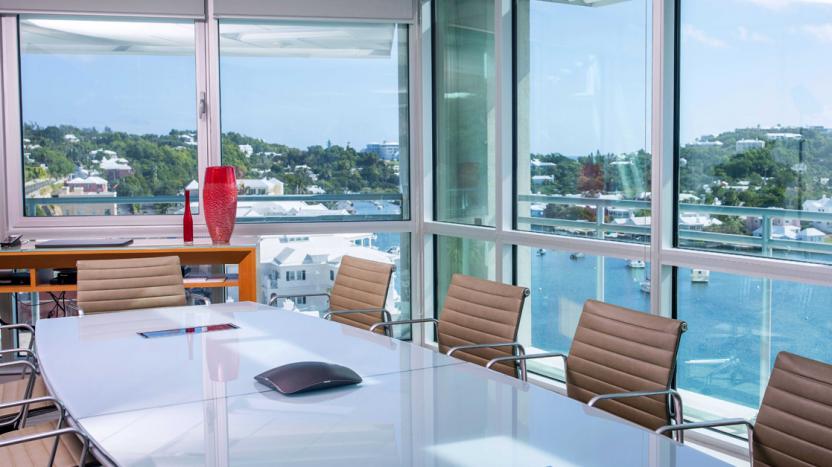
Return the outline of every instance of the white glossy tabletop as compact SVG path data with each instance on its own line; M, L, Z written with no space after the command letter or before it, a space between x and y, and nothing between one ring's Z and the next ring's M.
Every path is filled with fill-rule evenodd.
M390 465L563 466L717 466L726 464L699 452L560 395L483 368L455 360L423 348L331 322L246 303L120 313L39 321L36 334L44 377L80 426L111 459L121 465L292 465L386 466ZM323 360L350 366L365 379L359 386L285 397L254 382L253 375L275 366L301 360ZM237 324L241 329L196 335L144 339L135 332L226 322Z
M82 427L105 447L109 454L123 464L165 466L197 465L362 466L424 465L437 466L694 466L698 467L721 466L722 462L567 398L484 369L466 364L369 377L361 386L299 396L287 396L268 392L82 419ZM224 383L214 383L216 393L222 393ZM151 433L155 436L135 436L139 433Z
M269 389L252 379L255 375L277 366L298 361L325 361L348 366L364 377L443 365L461 364L460 361L417 346L333 322L252 303L238 303L156 309L41 320L37 326L36 335L39 359L48 385L75 418L158 406L198 401L215 397L208 388L215 382L225 382L223 396L241 395ZM233 322L240 329L145 339L136 332L168 329Z

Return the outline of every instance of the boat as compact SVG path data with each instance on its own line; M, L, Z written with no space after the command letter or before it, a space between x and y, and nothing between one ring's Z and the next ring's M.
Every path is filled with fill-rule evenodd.
M702 269L693 269L691 276L691 283L709 283L709 277L710 271Z
M545 249L539 248L536 253L538 257L539 256L544 256L546 253Z
M385 251L389 254L395 255L399 255L400 253L400 247L398 246L394 246L389 248Z
M570 254L570 259L575 260L580 259L585 257L585 254L581 252L577 252Z
M373 203L379 211L383 209L383 206L381 202L377 201L373 201Z
M645 267L645 261L636 259L631 259L633 260L628 260L627 264L628 268L635 269L644 269Z
M643 292L648 294L651 293L651 284L650 280L645 280L640 283L640 290Z

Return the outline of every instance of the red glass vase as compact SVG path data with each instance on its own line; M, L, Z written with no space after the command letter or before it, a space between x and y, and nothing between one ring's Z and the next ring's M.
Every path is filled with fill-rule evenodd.
M228 244L234 229L235 224L237 201L237 185L234 166L214 166L206 168L203 195L203 207L207 228L214 244Z

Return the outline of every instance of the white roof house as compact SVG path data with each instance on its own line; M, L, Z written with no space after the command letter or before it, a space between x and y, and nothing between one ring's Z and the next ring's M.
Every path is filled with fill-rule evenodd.
M247 144L240 144L242 145L238 145L239 150L248 158L249 157L254 153L253 147L251 145Z
M84 178L78 177L71 179L66 182L66 185L100 185L107 186L109 182L101 177L93 176Z
M99 164L102 170L123 170L128 171L133 170L126 159L115 156L109 158L103 158Z
M542 161L539 159L531 159L530 164L531 166L536 168L551 167L555 167L556 165L555 163L551 162L546 162Z
M67 134L63 136L64 140L70 143L76 143L80 141L78 137L73 134Z
M832 213L832 199L823 194L822 198L815 200L808 200L804 201L803 206L803 211L818 212L827 212Z

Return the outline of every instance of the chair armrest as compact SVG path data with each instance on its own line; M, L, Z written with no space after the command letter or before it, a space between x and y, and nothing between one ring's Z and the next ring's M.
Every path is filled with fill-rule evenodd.
M738 418L730 418L728 419L721 419L709 421L684 423L664 426L654 430L658 434L663 434L667 432L682 432L693 429L714 428L730 426L745 425L748 436L748 443L749 461L753 463L754 455L753 449L754 441L754 426L749 420Z
M521 381L528 381L528 373L526 367L526 361L532 359L560 357L564 359L564 365L566 365L567 355L562 353L539 353L541 354L524 355L508 356L498 357L491 360L486 364L486 368L490 369L495 363L506 361L520 361L521 373Z
M10 349L0 350L0 355L12 354L19 353L27 354L28 357L30 357L36 361L36 355L31 349L27 348L16 348L14 349Z
M424 318L422 319L400 320L396 321L382 322L376 323L371 326L369 330L372 332L376 329L380 327L392 327L392 326L409 324L430 323L438 324L438 320L431 318Z
M450 348L446 353L447 356L451 356L458 351L464 350L489 348L510 347L517 351L518 355L521 356L525 355L525 349L519 342L504 342L502 343L474 344L461 345Z
M274 307L276 304L278 299L285 298L289 298L301 296L306 297L314 297L321 296L330 297L330 293L311 293L313 294L291 295L275 295L269 299L268 306Z
M17 324L0 325L0 330L17 329L29 332L33 334L36 332L33 326L22 323Z
M5 330L16 330L25 332L29 332L32 336L30 340L28 348L31 349L33 348L35 339L34 338L35 334L35 330L33 326L23 323L16 324L0 325L0 331Z
M391 322L391 315L387 309L381 308L375 309L346 310L328 311L323 317L322 319L331 320L332 316L339 315L355 314L376 313L381 313L383 321L381 322Z
M598 395L590 399L587 405L593 407L599 402L605 400L612 400L653 396L662 395L670 396L673 404L673 410L674 426L680 426L683 422L683 408L681 396L675 389L667 389L666 390L650 391L638 391L617 393ZM683 431L679 431L676 434L677 441L682 442L684 441Z
M198 293L191 292L191 298L195 305L197 302L201 302L197 304L205 305L211 305L212 303L210 299L206 296Z

